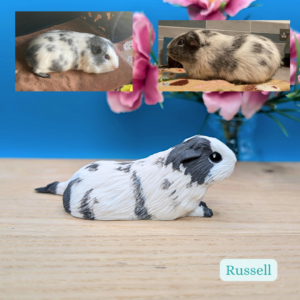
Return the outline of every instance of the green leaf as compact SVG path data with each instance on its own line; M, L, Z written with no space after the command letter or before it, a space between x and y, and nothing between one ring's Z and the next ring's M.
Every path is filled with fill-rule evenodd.
M159 102L159 106L160 104L161 109L164 109L163 102Z
M259 4L251 4L251 5L246 8L258 7L261 7L263 5Z
M300 119L297 118L291 115L285 113L285 112L277 110L276 112L286 117L296 121L299 122L300 122Z
M298 78L299 71L300 61L300 47L299 42L295 33L294 34L295 42L297 53L297 67L295 75L295 90L297 90Z
M226 2L222 2L220 5L219 9L222 13L223 12L227 4Z
M282 131L287 138L288 136L288 134L285 128L279 120L270 114L269 113L265 113L265 115L271 118L271 119L275 121Z
M286 95L286 97L290 98L288 99L292 99L296 96L296 92L293 92Z
M211 114L207 113L205 118L199 131L198 134L201 134L207 123L210 115Z

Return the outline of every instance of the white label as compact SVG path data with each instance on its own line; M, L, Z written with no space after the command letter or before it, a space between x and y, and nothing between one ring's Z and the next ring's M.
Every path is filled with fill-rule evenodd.
M273 281L277 279L277 264L276 260L272 259L223 259L220 263L220 278L224 281Z

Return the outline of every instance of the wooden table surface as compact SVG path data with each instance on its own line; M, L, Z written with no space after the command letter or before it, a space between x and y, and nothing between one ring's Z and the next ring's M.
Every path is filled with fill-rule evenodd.
M8 300L13 299L31 300L38 299L184 299L290 299L300 299L300 163L238 163L232 176L220 184L210 188L204 200L214 212L213 218L187 218L174 221L95 221L76 219L64 211L61 196L35 193L34 188L42 186L57 180L62 182L91 160L46 160L2 159L0 163L0 233L0 299ZM278 263L278 279L273 282L222 282L219 275L219 264L223 258L262 258L275 259Z

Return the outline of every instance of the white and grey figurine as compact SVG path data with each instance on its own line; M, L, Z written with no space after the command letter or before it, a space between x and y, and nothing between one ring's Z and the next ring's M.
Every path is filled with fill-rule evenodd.
M185 140L180 144L165 151L154 154L144 159L127 162L105 161L98 161L85 166L78 171L68 180L64 182L55 182L35 190L42 193L50 193L63 195L63 204L66 211L75 217L94 220L171 220L188 216L211 217L213 213L202 200L208 188L213 184L217 183L230 176L234 169L236 161L235 155L225 144L214 138L198 135Z
M42 34L34 38L29 44L25 53L26 62L33 68L33 73L44 78L50 78L49 72L61 72L69 70L82 70L88 73L103 73L110 72L118 68L119 64L119 58L115 50L112 42L107 39L87 33L81 33L65 30L54 30Z
M271 79L280 65L281 57L279 50L273 42L265 37L257 35L248 34L237 36L228 36L212 30L194 30L176 37L167 45L168 55L174 60L180 62L190 78L203 80L222 79L229 82L250 83L263 83Z

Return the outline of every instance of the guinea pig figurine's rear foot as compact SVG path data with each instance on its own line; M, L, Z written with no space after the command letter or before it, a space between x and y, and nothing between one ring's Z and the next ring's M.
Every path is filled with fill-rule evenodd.
M213 214L212 210L207 207L206 203L201 201L198 207L188 214L187 216L202 217L212 217L213 215Z

